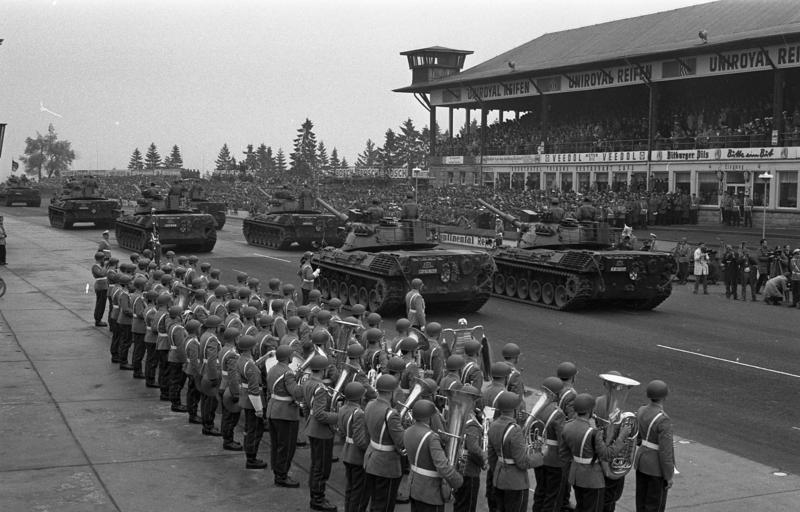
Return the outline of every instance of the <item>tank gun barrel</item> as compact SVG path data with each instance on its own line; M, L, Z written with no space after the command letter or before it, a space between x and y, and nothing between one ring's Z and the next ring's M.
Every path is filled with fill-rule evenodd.
M316 198L317 203L318 203L325 209L337 217L340 221L345 222L349 220L349 217L345 214L337 210L331 205L320 198Z
M261 187L260 186L256 187L263 195L269 199L273 198L272 197L271 194L270 194L265 190Z
M512 215L502 211L497 208L491 204L480 198L476 200L483 206L493 213L512 224L517 228L522 227L524 223Z

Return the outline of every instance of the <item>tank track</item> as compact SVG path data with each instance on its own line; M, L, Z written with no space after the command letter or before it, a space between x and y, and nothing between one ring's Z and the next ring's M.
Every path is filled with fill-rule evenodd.
M323 299L338 298L346 305L352 306L359 303L365 305L369 311L381 314L389 314L401 311L404 307L405 290L400 279L393 279L364 272L330 266L325 262L316 262L321 270L321 276L317 281L317 286L322 293Z
M589 278L578 273L512 263L496 258L497 270L494 276L492 296L500 298L533 305L540 307L562 311L583 309L590 305L592 296L592 284ZM537 281L539 285L538 292L533 289ZM509 276L515 280L509 281Z
M117 224L116 229L116 240L119 247L128 250L141 253L147 247L148 235L146 231L123 224Z
M243 234L248 244L260 247L283 250L288 249L291 245L292 241L286 239L285 229L281 227L264 225L244 219L243 224Z
M210 213L214 218L217 224L217 230L222 230L226 222L226 214L223 212L216 211L218 212L210 212Z
M51 226L60 229L69 229L72 227L73 223L67 220L65 211L57 208L50 207L48 210L48 215Z

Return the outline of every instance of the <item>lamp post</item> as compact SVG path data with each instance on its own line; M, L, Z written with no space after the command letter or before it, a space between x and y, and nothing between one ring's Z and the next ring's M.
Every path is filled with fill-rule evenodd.
M762 222L762 239L766 238L765 232L766 228L766 216L767 200L768 196L767 192L768 188L769 180L771 180L773 176L769 172L765 171L757 177L763 180L764 184L764 190L762 198L763 209Z

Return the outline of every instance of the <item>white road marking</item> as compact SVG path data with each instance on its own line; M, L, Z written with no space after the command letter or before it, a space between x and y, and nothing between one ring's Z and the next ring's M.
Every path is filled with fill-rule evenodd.
M255 253L253 253L253 255L261 257L280 261L288 263L292 263L292 261L281 258L266 255Z
M792 429L800 431L800 427L793 426L792 428L791 426Z
M793 374L781 371L758 366L744 363L737 361L721 358L700 353L678 348L661 345L659 343L658 347L666 349L680 352L698 356L724 362L769 372L800 379L800 375Z

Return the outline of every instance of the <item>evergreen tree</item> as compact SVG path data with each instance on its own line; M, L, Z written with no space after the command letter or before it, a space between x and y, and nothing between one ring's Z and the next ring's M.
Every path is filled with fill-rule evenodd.
M318 167L317 146L316 138L313 132L313 124L307 117L305 121L298 130L297 136L294 141L294 150L290 156L291 168L294 173L299 176L305 178L310 178L312 174Z
M183 168L183 162L181 153L178 145L173 145L170 156L168 158L170 165L167 167L174 168Z
M246 158L243 160L245 168L248 171L255 170L257 167L257 156L255 152L252 144L248 144L244 153Z
M349 165L345 158L343 157L341 160L341 168L347 168Z
M284 174L287 170L287 165L283 150L279 147L276 157L276 164L275 169L279 172Z
M134 152L132 154L127 168L130 170L140 170L144 168L144 163L142 155L139 149L135 148Z
M155 144L151 142L151 144L148 148L147 152L145 156L145 169L155 169L160 167L162 162L161 158L158 152Z
M377 165L379 157L379 149L376 148L374 143L371 139L367 139L364 151L358 155L356 163L356 168L373 167Z
M331 153L329 164L330 169L337 169L342 166L338 156L338 152L336 148L334 147Z
M424 151L419 132L415 128L412 121L409 117L400 127L400 132L397 138L399 163L410 170L418 165L422 160L424 155Z
M226 142L222 147L215 162L216 166L215 169L220 170L227 170L231 169L232 157Z
M327 170L329 167L329 159L325 145L323 141L319 141L317 152L317 157L320 169Z
M276 160L272 149L269 145L266 150L266 170L269 174L275 171L277 167Z
M385 134L384 146L379 150L377 163L384 169L388 169L397 166L399 162L398 153L398 142L397 137L394 131L390 129L388 129Z
M268 161L267 146L263 143L259 145L256 151L256 157L257 167L261 173L267 172L268 166Z

